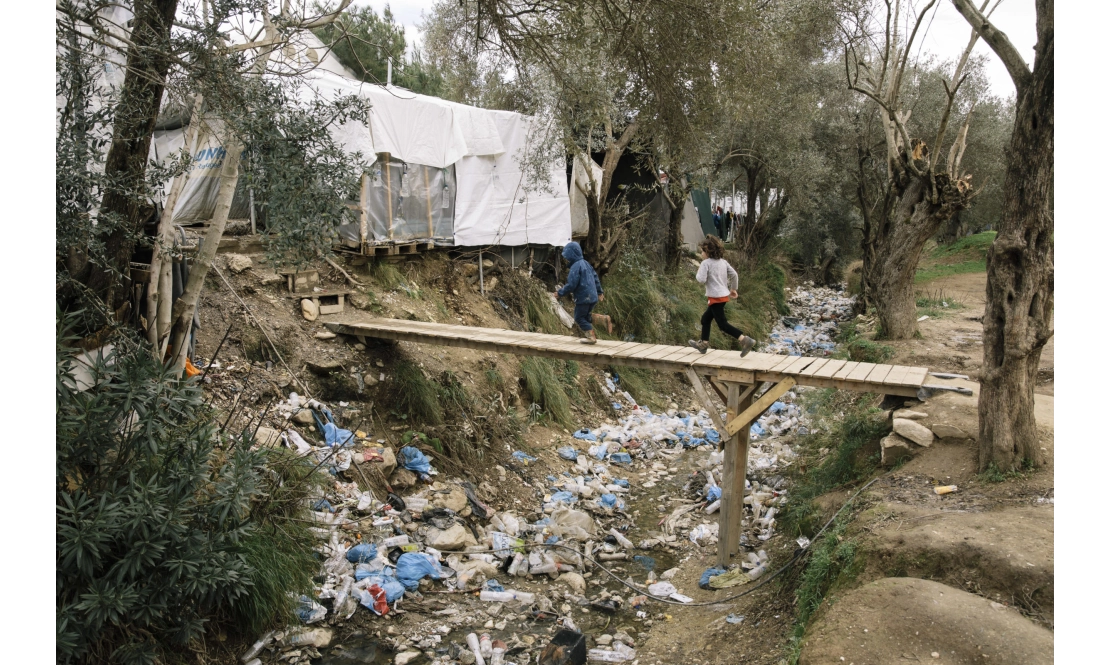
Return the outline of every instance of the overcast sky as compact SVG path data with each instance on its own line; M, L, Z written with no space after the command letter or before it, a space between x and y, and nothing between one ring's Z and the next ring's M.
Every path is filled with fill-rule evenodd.
M955 59L962 52L970 35L970 27L954 8L949 0L941 0L932 12L933 16L929 31L922 43L924 51L933 53L942 58ZM1024 56L1031 67L1035 42L1035 9L1034 0L1004 0L991 17L995 26L1006 34ZM380 0L355 0L355 4L369 5L380 13L385 5L389 5L397 21L405 27L407 41L412 45L420 42L421 34L417 26L421 19L421 12L430 12L436 0L392 0L388 3ZM981 40L976 47L976 53L988 54L988 73L994 94L1006 97L1014 94L1014 87L1003 65Z

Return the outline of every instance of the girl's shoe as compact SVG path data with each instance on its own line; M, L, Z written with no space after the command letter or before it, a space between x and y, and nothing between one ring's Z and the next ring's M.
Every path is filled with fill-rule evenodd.
M752 349L755 343L754 339L746 335L741 338L740 342L741 352L742 357L746 356Z
M692 340L688 340L688 345L700 351L700 353L704 354L708 351L709 347L709 342L705 340L698 341Z

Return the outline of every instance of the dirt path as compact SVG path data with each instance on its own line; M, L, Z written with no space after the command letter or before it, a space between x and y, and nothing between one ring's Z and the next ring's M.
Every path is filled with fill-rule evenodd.
M899 364L928 366L934 370L964 373L976 380L982 364L982 319L985 305L986 273L967 273L938 278L916 286L916 292L937 300L953 300L963 306L949 310L939 309L939 316L934 315L917 324L921 339L883 342L894 347L896 352L892 362ZM1036 391L1040 394L1052 395L1054 388L1054 337L1043 348L1040 363L1040 374Z

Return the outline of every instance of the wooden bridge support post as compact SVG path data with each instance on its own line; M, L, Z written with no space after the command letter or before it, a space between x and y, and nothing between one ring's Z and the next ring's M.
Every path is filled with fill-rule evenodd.
M746 483L746 473L750 435L750 423L747 423L725 441L724 476L722 483L722 492L718 539L717 568L727 568L730 562L730 557L738 552L743 512L743 500ZM748 387L735 382L727 382L728 408L726 419L730 422L751 405L753 390L741 390ZM722 436L727 436L728 432L722 432Z

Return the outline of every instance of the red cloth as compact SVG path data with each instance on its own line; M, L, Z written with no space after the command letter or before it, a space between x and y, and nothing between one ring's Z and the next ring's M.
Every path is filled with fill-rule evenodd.
M730 296L723 296L725 297L708 298L708 304L711 305L719 303L726 303L730 300Z

